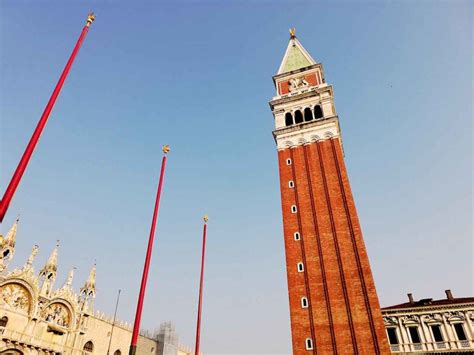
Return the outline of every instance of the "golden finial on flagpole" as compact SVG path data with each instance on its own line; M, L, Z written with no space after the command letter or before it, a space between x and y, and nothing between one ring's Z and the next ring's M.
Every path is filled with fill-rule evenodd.
M91 13L89 13L87 18L86 25L88 27L90 26L95 19L95 15L92 11Z
M206 215L208 214L204 215L203 219L205 223L207 223L209 219L208 215Z
M291 40L292 39L296 38L296 28L292 27L294 28L290 28L289 30Z

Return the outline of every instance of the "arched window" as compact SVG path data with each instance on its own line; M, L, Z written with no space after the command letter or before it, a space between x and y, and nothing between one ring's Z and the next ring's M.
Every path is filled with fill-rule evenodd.
M313 344L312 339L308 338L306 340L306 349L309 350L313 350Z
M308 107L304 109L304 119L307 123L307 121L311 121L313 118L312 112L310 108L309 109Z
M4 316L1 318L0 319L0 327L6 327L6 326L8 322L8 317Z
M120 350L116 350L114 353L114 355L121 355L121 351Z
M323 115L322 110L320 105L318 105L314 107L314 115L315 119L323 118Z
M286 126L290 126L293 125L293 117L291 113L289 112L288 111L285 115L285 124Z
M308 299L306 297L302 297L301 300L301 304L302 308L308 308Z
M88 353L92 353L94 348L94 346L92 342L93 341L89 341L85 343L83 348L84 352Z
M300 110L296 110L298 111L295 111L295 124L298 124L303 122L303 116Z

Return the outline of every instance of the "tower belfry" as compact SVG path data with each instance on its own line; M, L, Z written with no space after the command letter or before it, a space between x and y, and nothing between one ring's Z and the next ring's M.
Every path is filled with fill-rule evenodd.
M278 72L273 78L276 88L276 94L269 103L275 119L274 136L278 151L282 208L292 335L293 354L390 354L379 304L345 165L338 117L335 109L333 87L326 83L322 65L316 62L296 38L295 30L291 29L289 42Z

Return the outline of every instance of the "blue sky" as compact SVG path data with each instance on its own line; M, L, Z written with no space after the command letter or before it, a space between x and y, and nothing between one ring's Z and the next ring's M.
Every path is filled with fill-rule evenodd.
M96 308L112 315L117 289L123 289L118 317L132 322L160 166L162 144L171 144L142 326L152 330L165 320L175 321L182 343L194 344L202 214L210 214L201 348L208 354L289 354L291 350L276 151L271 132L274 125L268 102L274 94L273 80L288 42L288 27L297 27L297 37L316 60L323 63L327 82L334 86L336 109L340 117L347 166L382 306L405 301L407 291L417 298L444 298L444 289L451 288L455 296L472 296L472 5L467 1L295 2L251 1L125 2L1 1L1 53L0 188L4 190L73 47L90 9L98 13L68 78L4 222L1 232L6 233L17 214L21 215L14 266L23 264L34 243L40 246L36 269L42 266L58 238L61 242L58 284L63 284L70 266L78 267L74 284L79 289L96 258L98 267Z

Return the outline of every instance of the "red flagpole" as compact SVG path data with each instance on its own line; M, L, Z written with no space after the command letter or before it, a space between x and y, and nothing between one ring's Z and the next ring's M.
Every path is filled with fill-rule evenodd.
M139 295L136 312L132 336L131 343L129 351L129 355L135 355L137 350L137 345L143 304L146 288L148 274L152 251L157 218L161 194L166 162L166 154L170 151L169 146L165 145L163 148L163 155L160 175L154 209L148 244L142 277Z
M57 98L73 63L77 54L88 31L90 26L95 19L95 15L91 12L88 16L87 21L69 59L51 96L37 125L32 136L8 186L0 203L0 222L2 222L14 194L17 188L33 152L45 126Z
M196 338L195 351L195 355L199 355L200 343L200 329L201 325L202 303L203 282L205 257L206 239L207 225L208 217L206 214L203 219L204 219L203 234L202 252L201 265L200 283L199 292L198 311L197 320Z

